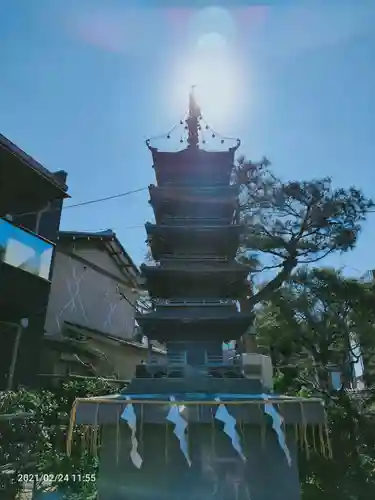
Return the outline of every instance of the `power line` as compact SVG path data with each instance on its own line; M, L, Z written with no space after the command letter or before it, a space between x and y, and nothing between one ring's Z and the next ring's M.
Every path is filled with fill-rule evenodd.
M137 193L149 189L145 187L139 189L130 191L123 193L118 194L96 199L69 205L68 206L63 208L64 209L75 208L105 201L107 201L118 198Z
M77 208L111 200L123 197L140 192L147 190L149 188L146 187L137 189L101 198L98 198L66 206L63 206L61 210L65 210L73 208ZM20 217L32 215L36 215L42 211L40 210L37 211L27 212L26 213L10 214L15 217ZM44 213L58 211L60 210L60 207L56 207L54 208L50 208L43 210ZM367 213L375 213L375 210L368 210ZM127 228L133 228L140 227L142 226L130 226Z
M62 210L66 210L72 208L76 208L88 205L102 202L107 201L114 199L123 197L143 191L147 190L149 188L145 187L113 195L102 198L98 198L66 206L61 209ZM42 211L42 210L36 211L18 214L11 214L15 217L20 217L32 215L36 215ZM60 206L59 207L51 208L43 210L44 213L56 211L60 211Z

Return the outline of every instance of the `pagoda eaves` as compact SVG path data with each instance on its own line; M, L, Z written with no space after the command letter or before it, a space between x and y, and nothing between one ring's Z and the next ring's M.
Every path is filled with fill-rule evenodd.
M188 148L177 152L161 152L154 148L148 145L153 157L153 166L155 173L158 186L168 185L199 186L227 185L229 184L234 162L234 156L238 145L226 151L216 151L214 152L197 149L192 150Z
M238 248L241 229L240 225L227 224L223 220L221 224L216 224L203 220L207 225L201 225L194 219L195 225L187 221L185 225L175 223L170 225L162 224L163 225L147 223L146 228L148 240L153 258L157 261L165 257L169 258L173 255L178 256L191 254L195 258L200 255L206 260L209 255L215 262L215 256L234 259Z
M171 223L175 220L182 220L186 223L191 224L204 224L204 220L215 220L227 224L232 223L237 204L238 186L234 185L230 186L206 186L202 187L192 186L193 187L169 186L159 187L153 185L149 186L150 202L153 208L157 224Z

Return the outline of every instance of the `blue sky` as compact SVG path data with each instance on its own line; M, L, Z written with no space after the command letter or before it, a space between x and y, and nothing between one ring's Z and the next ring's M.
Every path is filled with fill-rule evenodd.
M52 171L63 169L69 172L70 204L144 187L154 182L151 157L143 141L148 137L167 132L182 116L185 104L176 91L185 68L192 66L192 49L208 34L216 33L226 45L215 44L215 51L228 63L222 79L210 73L212 88L205 116L212 127L223 134L242 138L241 152L255 161L265 155L272 160L275 172L285 179L314 178L331 175L336 186L357 185L375 199L375 29L375 4L371 1L279 1L256 4L249 2L226 2L236 6L224 11L202 9L208 2L147 2L79 0L2 0L0 23L0 131ZM130 196L64 212L61 228L73 230L96 230L112 228L138 264L146 252L143 223L152 217L148 204L148 192L144 191ZM366 224L357 248L353 253L332 257L326 264L345 266L350 274L359 274L375 266L373 253L375 213ZM186 3L202 6L186 9ZM224 100L227 107L220 113Z

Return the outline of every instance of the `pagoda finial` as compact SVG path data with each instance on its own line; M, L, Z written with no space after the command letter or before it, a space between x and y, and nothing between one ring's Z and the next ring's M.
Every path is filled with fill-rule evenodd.
M199 137L198 138L199 123L199 119L201 116L201 111L199 106L196 101L195 94L194 89L195 91L195 84L191 89L189 96L189 110L188 117L186 121L188 129L188 143L189 147L198 147Z

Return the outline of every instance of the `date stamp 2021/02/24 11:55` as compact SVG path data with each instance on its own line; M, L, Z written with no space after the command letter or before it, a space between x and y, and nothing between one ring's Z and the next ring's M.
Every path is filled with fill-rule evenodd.
M51 483L85 482L96 482L96 474L84 474L80 473L74 474L67 474L59 473L55 474L51 473L30 473L28 474L24 473L17 475L17 481L23 483L31 483L35 482L40 483L40 482Z

